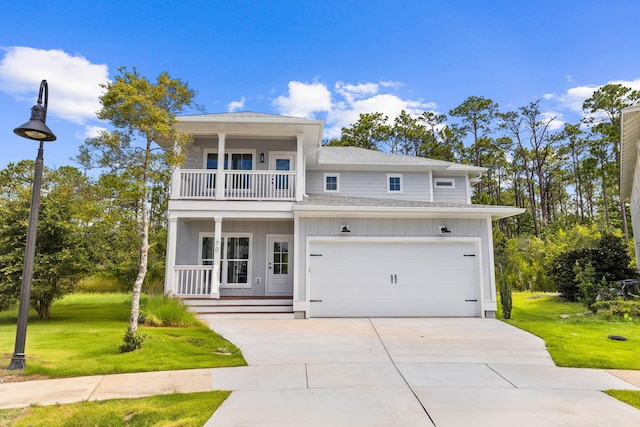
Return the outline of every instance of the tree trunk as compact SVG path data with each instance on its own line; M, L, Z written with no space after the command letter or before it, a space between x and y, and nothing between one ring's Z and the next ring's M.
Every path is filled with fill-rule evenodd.
M43 320L49 320L51 315L50 314L50 313L52 302L45 302L41 300L39 300L36 304L35 308L38 316L38 319Z
M622 222L622 226L624 235L625 243L628 243L629 239L628 225L627 222L626 207L625 203L621 198L620 200L621 216Z
M601 176L602 188L604 208L607 228L608 231L610 228L610 219L608 201L607 189L605 171L605 161L601 156Z
M129 330L133 333L137 335L139 311L139 305L142 287L147 272L148 262L149 240L148 202L148 182L150 155L150 146L151 142L149 139L147 143L143 173L143 183L141 201L141 243L140 248L139 271L133 288L132 297L132 304L129 325Z

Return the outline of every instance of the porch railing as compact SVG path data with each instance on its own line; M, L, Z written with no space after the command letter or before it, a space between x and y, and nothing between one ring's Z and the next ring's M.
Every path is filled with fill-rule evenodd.
M223 172L225 176L224 183L224 195L225 199L242 200L295 200L296 192L296 171L284 171L228 170ZM217 171L197 169L195 170L179 170L178 182L174 181L173 186L177 186L178 190L177 197L184 199L216 199L216 179Z
M175 293L182 296L210 296L218 293L214 281L214 266L206 265L200 265L196 266L174 266L174 279Z

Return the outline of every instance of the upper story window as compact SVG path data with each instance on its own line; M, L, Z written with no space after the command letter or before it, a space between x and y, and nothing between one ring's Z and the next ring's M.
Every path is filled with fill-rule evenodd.
M434 178L434 187L440 189L454 189L455 187L455 179L453 178Z
M336 192L336 193L340 191L339 174L329 173L325 173L324 176L324 192Z
M387 174L387 191L390 192L403 192L402 175L403 174Z
M247 152L225 152L224 170L253 170L253 153ZM218 169L219 156L217 152L208 152L206 155L206 169Z

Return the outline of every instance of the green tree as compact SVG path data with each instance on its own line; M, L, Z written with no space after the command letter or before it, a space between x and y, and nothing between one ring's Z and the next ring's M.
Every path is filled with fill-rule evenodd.
M515 150L514 157L517 157L524 173L528 192L530 207L533 214L536 236L541 236L541 229L547 226L549 217L549 191L553 173L559 166L557 159L557 151L554 145L558 139L551 137L550 126L556 117L548 117L542 114L539 108L539 101L535 101L515 111L500 114L500 126L515 143Z
M446 115L425 111L418 118L419 123L423 125L425 129L424 136L422 142L418 148L416 155L429 158L453 162L461 160L463 150L462 133L459 127L445 124L446 119Z
M90 183L82 173L73 167L62 167L56 170L45 168L43 176L43 192L40 205L34 270L30 303L35 309L40 319L50 319L50 310L52 303L73 290L73 286L80 277L89 270L87 242L84 238L84 233L82 217L86 200L83 196L89 189ZM5 308L17 299L20 288L30 202L30 188L31 178L28 171L33 171L33 162L25 161L16 164L10 164L2 173L2 197L0 201L0 279L0 307ZM11 184L5 181L9 176L15 179Z
M388 123L388 117L381 113L365 113L359 115L358 121L349 127L343 127L340 138L330 140L328 145L341 146L353 146L368 149L377 150L381 150L384 145L387 145L391 135L391 127Z
M591 244L584 242L585 246L575 245L567 246L566 250L560 251L553 257L548 265L548 272L563 297L569 301L577 301L585 296L583 292L588 287L587 293L593 291L594 286L604 283L610 283L615 281L634 277L636 273L631 266L631 260L622 237L611 233L604 233L601 237L591 240ZM575 276L578 271L589 273L587 265L591 265L593 272L591 280L588 275ZM581 290L579 280L586 282ZM594 285L589 288L589 284Z
M179 164L182 160L182 146L191 139L176 129L176 115L184 112L186 108L196 107L193 100L196 92L180 79L174 79L166 72L161 73L153 84L135 70L129 72L123 66L113 81L103 86L105 93L99 98L103 106L97 114L100 119L109 121L117 130L91 142L89 149L82 153L86 159L91 157L91 152L95 153L97 163L106 165L110 156L116 159L121 159L123 166L139 181L136 190L140 237L138 271L132 293L132 304L128 331L130 336L137 336L140 295L143 283L148 269L149 249L149 219L150 183L152 179L154 161L159 155L170 165ZM155 152L154 147L161 140L171 140L179 147L175 150ZM142 140L139 146L134 143L137 136Z
M488 158L495 156L495 147L493 139L489 136L493 131L493 125L498 113L498 104L487 98L475 96L471 96L466 99L458 106L449 111L449 116L460 118L462 123L461 130L466 134L471 134L472 141L468 149L469 159L474 166L489 167L493 165ZM477 187L477 192L482 194L484 190L484 182L480 182Z
M584 122L590 126L592 131L601 140L599 155L604 156L611 152L616 165L613 173L616 178L616 183L619 190L620 181L619 173L620 167L620 109L633 105L640 101L640 91L633 90L620 84L607 84L597 89L590 98L586 99L583 104L583 110L586 114ZM626 207L623 200L618 197L619 191L615 191L614 192L619 202L621 216L620 217L625 240L628 240L628 231ZM606 195L602 196L606 199Z

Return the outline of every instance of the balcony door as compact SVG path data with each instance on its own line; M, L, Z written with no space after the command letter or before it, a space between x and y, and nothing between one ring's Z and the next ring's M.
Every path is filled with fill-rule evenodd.
M270 153L270 170L275 171L285 171L290 172L295 170L295 153ZM290 180L290 176L287 174L279 175L281 174L276 174L273 179L272 184L276 193L289 193L291 183Z

